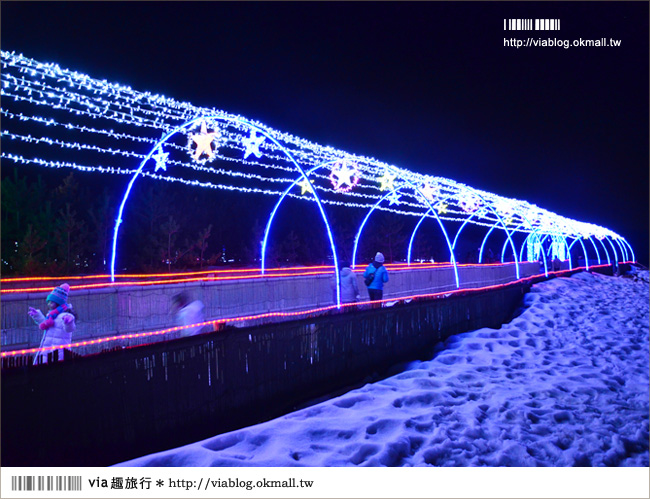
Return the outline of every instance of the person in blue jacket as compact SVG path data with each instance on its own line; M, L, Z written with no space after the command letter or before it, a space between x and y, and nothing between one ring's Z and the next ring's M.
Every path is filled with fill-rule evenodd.
M383 264L385 260L384 255L380 252L378 252L375 257L374 261L370 263L364 272L363 276L367 287L369 296L371 301L381 300L383 295L383 286L389 279L388 273Z

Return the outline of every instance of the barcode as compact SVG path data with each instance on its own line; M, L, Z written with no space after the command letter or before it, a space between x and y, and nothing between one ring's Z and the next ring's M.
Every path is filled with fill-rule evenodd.
M560 30L560 19L504 19L504 30Z
M74 491L81 490L82 486L82 476L12 476L11 491L49 491L53 490L58 491Z

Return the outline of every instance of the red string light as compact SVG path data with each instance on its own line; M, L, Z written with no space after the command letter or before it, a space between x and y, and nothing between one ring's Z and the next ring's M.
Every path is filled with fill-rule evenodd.
M150 281L137 281L109 282L71 286L70 289L75 291L89 289L110 288L132 286L147 286L163 284L175 284L205 281L210 282L247 279L256 279L282 277L292 277L326 275L332 272L334 266L312 266L308 267L293 267L269 269L269 275L256 273L258 269L233 269L217 271L188 272L184 273L149 274L126 274L115 277L126 278L159 279ZM105 275L88 276L43 277L27 278L12 278L0 279L2 283L51 280L63 281L86 280L103 278L108 280L111 276ZM384 265L390 270L407 270L415 268L419 270L445 267L451 265L449 262L432 263L424 262L410 265L397 263ZM46 287L40 287L1 289L0 294L35 293L51 291L51 286ZM494 266L513 265L515 262L507 262L503 264L499 263L483 264L459 264L458 267L477 266ZM200 276L181 279L171 279L159 280L164 277L180 277L193 275ZM222 277L217 274L234 274L248 273L248 275L233 276L229 275ZM362 269L355 269L354 272L361 273Z
M162 335L190 328L209 325L215 327L219 324L276 317L294 317L324 312L337 309L336 304L303 311L285 312L270 312L260 314L212 320L184 326L177 326L161 330L141 333L126 334L54 346L1 352L0 357L6 357L52 351L62 349L69 349L77 347L128 339L149 337ZM521 283L546 276L543 273L504 283L475 288L463 288L433 293L387 298L382 300L345 303L340 304L342 308L355 307L360 305L381 304L390 302L441 297L445 297L461 293L471 293L497 289ZM586 269L586 267L578 267L576 268L551 272L547 273L554 276L568 272L572 272ZM591 269L609 267L609 264L590 266ZM624 263L634 263L632 262L620 262ZM137 346L145 346L146 344Z

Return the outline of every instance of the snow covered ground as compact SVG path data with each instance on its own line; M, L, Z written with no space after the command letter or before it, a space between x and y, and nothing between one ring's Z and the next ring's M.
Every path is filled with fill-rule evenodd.
M441 344L431 361L411 363L402 373L271 421L123 463L117 466L556 466L648 466L649 416L649 290L647 270L623 277L610 277L583 272L568 278L558 278L535 285L524 300L526 308L521 315L499 329L483 329L458 335Z

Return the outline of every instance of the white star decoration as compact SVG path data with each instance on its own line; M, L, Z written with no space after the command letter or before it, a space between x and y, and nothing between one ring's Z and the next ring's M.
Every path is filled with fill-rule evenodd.
M358 172L355 166L351 168L346 161L341 163L337 163L337 168L333 169L329 177L335 190L345 192L350 190L359 182Z
M460 208L467 213L471 213L477 210L479 206L479 200L475 196L471 195L467 195L459 200Z
M205 121L201 122L201 130L199 134L194 134L190 135L191 141L195 143L197 147L192 156L194 160L198 160L204 154L208 156L208 160L214 159L215 155L215 151L212 150L212 143L222 135L218 130L208 133Z
M152 158L156 161L155 172L161 169L166 172L166 162L170 153L164 153L161 146L159 146L156 154Z
M256 131L252 129L250 137L243 139L243 143L246 148L244 159L246 159L250 154L254 154L259 159L262 155L259 149L260 145L264 142L265 138L263 135L257 136Z
M400 197L395 190L386 198L389 200L389 206L391 206L395 204L399 205L399 201Z
M433 186L429 183L427 182L425 185L420 188L420 191L424 196L427 200L432 201L437 197L439 193L439 189L437 185Z

